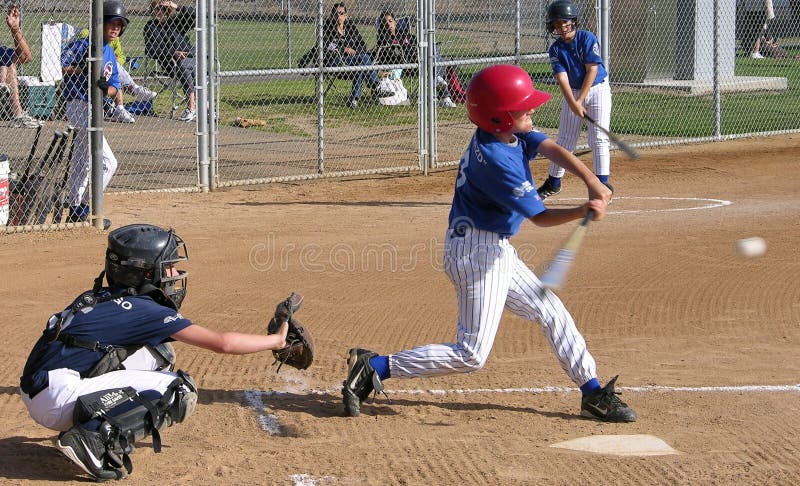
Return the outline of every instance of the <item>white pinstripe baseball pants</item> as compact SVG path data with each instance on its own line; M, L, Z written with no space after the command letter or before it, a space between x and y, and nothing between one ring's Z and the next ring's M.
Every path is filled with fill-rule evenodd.
M610 127L612 102L609 83L607 79L605 81L591 88L584 101L584 107L588 115L606 129ZM595 175L602 176L610 175L610 143L607 135L591 124L587 122L588 143L592 153ZM565 100L562 100L561 114L557 140L557 144L569 151L574 153L584 120L573 113ZM565 169L551 161L547 175L554 177L564 177ZM573 90L573 96L577 98L580 90Z
M596 377L595 362L573 320L561 301L554 293L548 292L541 298L541 282L519 257L510 242L496 233L475 229L468 229L464 237L452 237L449 231L445 246L444 269L456 289L458 300L458 329L455 343L425 345L390 355L389 360L391 378L426 377L461 372L465 373L479 370L484 366L492 348L504 308L529 321L539 321L544 334L565 372L579 386Z
M69 202L72 207L88 203L91 184L90 178L91 162L88 126L90 109L88 102L80 100L67 100L65 104L66 115L70 123L77 131L74 141L74 149L72 157L73 168L70 174L69 183L70 194ZM102 153L103 159L103 190L105 190L117 169L118 162L104 135L102 139L103 147Z

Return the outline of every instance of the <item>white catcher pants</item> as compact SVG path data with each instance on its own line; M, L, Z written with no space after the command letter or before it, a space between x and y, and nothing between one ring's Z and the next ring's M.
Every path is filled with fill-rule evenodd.
M456 342L421 346L389 355L390 377L403 378L424 377L479 370L484 366L492 348L504 308L529 321L539 321L543 333L565 372L579 386L596 377L596 364L573 320L561 301L554 293L548 292L542 297L542 285L539 279L519 258L515 249L508 240L495 233L469 228L464 237L454 237L449 231L445 245L444 268L456 290L458 303L458 318Z
M177 376L175 372L157 371L160 363L147 348L143 348L127 358L123 363L127 369L107 373L97 377L82 379L77 371L66 368L53 370L48 373L49 386L31 398L20 390L22 399L34 421L47 428L58 431L68 431L73 425L73 414L76 401L81 396L102 390L131 386L139 392L150 390L154 390L163 395Z
M588 115L602 126L608 129L611 121L611 109L612 103L609 83L607 78L605 81L590 88L584 102L584 107ZM600 176L610 175L610 143L607 135L587 121L588 144L592 151L594 170L595 175ZM573 113L564 99L562 104L557 144L569 151L574 152L585 120ZM564 176L566 170L552 161L549 166L548 175L559 178ZM573 90L573 95L576 99L580 90Z
M89 150L89 144L88 121L90 108L88 102L80 100L67 100L65 105L66 115L70 123L77 131L74 141L72 160L73 166L69 181L69 202L71 206L76 206L89 203L90 169L91 162ZM104 135L103 137L103 190L105 190L117 169L118 162Z

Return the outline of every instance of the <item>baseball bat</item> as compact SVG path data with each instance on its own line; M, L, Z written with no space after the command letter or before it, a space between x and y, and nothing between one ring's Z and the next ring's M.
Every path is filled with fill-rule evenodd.
M49 164L41 174L43 178L42 183L37 194L37 201L35 213L39 215L37 222L39 225L45 223L48 215L54 207L57 181L56 177L58 165L63 159L68 141L69 141L69 135L72 131L72 127L68 126L63 132L55 153Z
M53 211L53 223L61 223L63 218L63 211L67 208L68 202L68 195L67 186L69 178L70 170L72 166L72 160L74 149L75 139L78 131L73 129L71 141L66 161L63 176L61 180L57 181L56 192L56 199Z
M42 177L38 175L47 162L52 156L58 142L61 137L61 131L56 131L44 156L39 159L38 163L31 161L26 168L24 173L14 186L14 192L13 203L11 208L12 212L10 220L11 225L27 225L35 204L36 193L42 182ZM31 174L34 165L37 165L35 176Z
M612 142L613 142L622 150L632 159L639 159L639 153L634 148L630 146L609 130L596 122L594 119L587 114L584 114L585 118L593 125L607 135Z
M557 290L563 287L575 257L577 251L587 230L588 225L594 216L594 210L589 210L577 228L572 233L550 263L549 267L544 275L541 279L543 289Z
M25 164L26 172L27 172L34 157L37 150L41 132L43 128L43 125L39 125L36 130L30 151Z

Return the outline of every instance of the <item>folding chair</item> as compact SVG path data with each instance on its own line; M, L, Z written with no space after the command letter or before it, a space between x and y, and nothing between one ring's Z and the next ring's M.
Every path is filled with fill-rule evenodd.
M170 119L174 119L180 108L186 99L178 80L162 70L157 61L146 56L129 56L127 62L128 69L133 79L139 84L147 87L157 92L160 96L166 92L170 92ZM137 108L145 109L148 107L133 107L135 112Z
M323 96L326 96L329 90L334 87L336 81L342 79L353 80L353 73L345 72L340 72L336 73L326 73L325 77L326 83L323 92ZM299 59L297 64L298 68L315 67L316 65L317 46L314 46ZM326 57L325 60L324 65L330 67L337 67L346 65L343 60L339 51L329 51L328 56L333 56L337 59L336 63L330 63L330 57Z

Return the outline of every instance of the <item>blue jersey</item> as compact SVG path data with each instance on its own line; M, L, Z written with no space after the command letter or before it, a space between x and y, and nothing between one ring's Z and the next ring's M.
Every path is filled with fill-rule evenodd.
M581 90L586 74L586 64L598 64L597 74L592 86L602 83L607 77L607 72L603 64L598 41L593 33L585 30L577 30L572 42L566 43L559 38L549 47L549 57L554 75L566 71L571 88Z
M139 347L146 345L154 346L172 340L170 336L192 324L178 312L154 301L150 296L127 296L99 303L95 306L76 312L61 332L87 342L98 342L100 346ZM47 386L47 372L55 369L66 368L79 372L83 377L106 354L101 350L92 350L76 346L68 346L59 340L48 343L46 337L42 336L34 347L27 361L20 383L21 389L27 393L40 390Z
M461 160L449 220L449 227L455 229L462 224L510 237L517 233L523 220L540 213L546 209L536 190L528 162L535 157L540 143L547 139L546 135L535 130L524 134L516 134L517 140L516 144L506 144L487 132L477 128L466 151Z
M89 44L89 39L85 38L70 42L63 50L61 56L61 63L62 69L71 66L81 68L80 73L65 75L63 79L64 90L63 97L67 100L81 100L88 101L88 66L87 59ZM110 86L120 89L120 84L118 76L118 68L115 54L113 48L105 41L103 47L103 66L100 74L108 81Z

